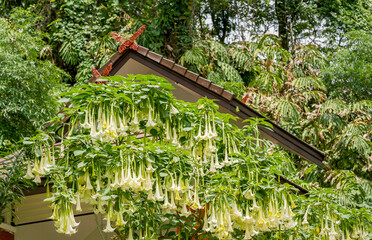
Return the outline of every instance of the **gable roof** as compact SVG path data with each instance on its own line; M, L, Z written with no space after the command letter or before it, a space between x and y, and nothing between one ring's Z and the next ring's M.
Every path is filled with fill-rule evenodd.
M180 98L187 98L191 96L185 96L185 90L188 90L188 94L193 93L200 97L205 97L217 100L215 103L219 105L223 112L229 113L240 118L240 122L234 123L240 127L244 125L242 121L251 117L258 118L263 118L272 124L273 130L260 125L259 129L262 136L267 139L319 166L324 167L322 160L326 157L324 153L293 135L242 102L238 99L230 92L182 66L177 64L173 61L168 59L161 55L151 51L145 47L139 46L137 51L128 49L121 53L115 53L106 64L97 70L102 74L110 63L112 64L112 69L109 75L123 74L119 71L122 70L123 66L132 60L152 70L155 75L159 75L175 82L175 87L181 88L178 86L181 85L182 96ZM309 191L289 180L282 176L275 175L279 182L283 183L287 183L297 188L300 194L305 194ZM40 184L36 189L26 190L24 195L32 195L46 192L46 187ZM0 159L0 165L11 163L12 155ZM97 77L92 77L88 82L92 83L97 81ZM68 116L63 120L68 122ZM49 122L47 125L53 124Z
M321 167L325 167L322 161L326 155L323 152L308 144L282 128L253 109L248 106L238 99L230 92L182 66L177 64L173 61L168 59L161 55L151 51L145 47L139 46L137 51L126 49L123 53L116 52L107 63L98 70L102 75L109 63L112 63L112 70L109 75L111 76L119 74L124 65L130 60L134 61L154 71L154 72L175 82L177 87L181 85L183 89L187 89L197 95L211 99L215 99L217 104L225 111L242 119L236 124L240 126L244 125L241 121L251 117L258 118L263 118L268 122L272 124L273 130L262 126L259 127L260 132L263 137ZM96 77L92 77L88 82L92 83L96 81Z

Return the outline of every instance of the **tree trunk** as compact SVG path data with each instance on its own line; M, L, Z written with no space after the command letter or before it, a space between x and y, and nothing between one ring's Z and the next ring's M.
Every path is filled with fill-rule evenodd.
M284 49L289 50L289 37L290 37L288 24L288 15L286 3L286 0L275 0L275 7L276 15L278 22L278 32L279 36L282 40L282 44L281 44Z

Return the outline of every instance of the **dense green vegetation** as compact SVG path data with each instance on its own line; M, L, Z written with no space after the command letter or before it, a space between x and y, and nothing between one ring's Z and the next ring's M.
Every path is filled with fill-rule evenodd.
M307 206L316 205L316 201L332 202L333 216L341 216L346 219L355 214L370 214L372 205L372 4L369 0L346 1L317 0L313 1L291 0L274 0L270 1L252 0L223 0L219 1L201 0L148 0L138 1L116 0L98 1L84 0L74 1L70 0L30 1L0 1L0 141L1 155L7 155L9 145L43 128L45 122L61 108L57 95L73 85L78 86L84 84L91 76L91 67L103 65L116 50L117 45L109 35L111 31L120 32L127 37L145 23L147 28L138 40L140 44L177 61L214 82L227 88L249 105L297 136L326 153L325 163L329 167L321 169L274 146L275 151L282 152L294 163L284 175L311 190L311 197L297 209L299 216L306 214L313 215L330 209L306 211ZM314 223L298 227L296 238L306 239L315 231L320 219L313 218ZM271 235L260 234L256 239L272 239ZM371 226L371 219L360 219L361 223ZM117 233L124 236L128 233L128 229Z

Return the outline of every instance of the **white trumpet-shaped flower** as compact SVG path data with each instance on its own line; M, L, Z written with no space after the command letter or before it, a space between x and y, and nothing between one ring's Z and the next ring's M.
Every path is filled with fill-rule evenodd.
M302 225L305 226L309 225L309 223L307 219L308 213L310 207L309 205L304 215L304 221L303 219Z
M110 214L107 215L106 228L102 231L107 232L112 232L116 229L111 226L111 221L110 216L111 218Z
M108 209L109 209L107 214L106 217L106 228L102 231L107 232L112 232L116 229L111 226L111 219L113 216L113 207L110 199L108 206L109 204Z
M155 183L156 185L155 196L155 200L158 201L162 201L163 199L162 192L160 188L160 180L159 180Z
M126 224L126 223L123 218L123 215L124 211L118 211L120 212L116 212L116 221L115 225L118 226L122 226Z
M153 172L157 169L153 168L151 163L148 163L147 165L146 172L152 173Z
M153 186L152 178L150 173L146 173L145 176L146 176L145 181L145 183L144 190L148 191L152 191L152 184Z
M251 189L247 191L244 195L248 200L253 200L254 199L254 195Z
M175 183L175 180L172 176L171 179L171 187L168 189L172 191L176 191L177 189L177 187Z
M149 189L148 194L147 200L154 201L156 200L151 189L150 191Z
M210 161L210 167L209 171L212 173L215 173L216 171L215 163L213 154Z
M180 215L186 217L188 217L191 213L192 212L188 211L186 204L187 203L184 203L182 208L181 213Z
M37 183L35 184L40 184L41 183L41 179L39 174L35 174L35 179L34 177L33 182Z
M170 120L166 120L165 133L165 140L170 140L171 138L171 133Z
M168 192L169 191L165 190L164 203L161 207L161 208L166 209L170 209L171 206L168 199Z
M231 162L229 160L229 156L228 151L226 146L225 148L225 154L224 161L221 163L225 166L227 166L231 165Z
M198 141L202 140L202 135L201 124L199 124L199 128L197 136L195 136L195 139Z
M329 239L331 240L335 240L337 235L339 234L335 231L334 221L332 219L331 224L331 228L329 234Z
M74 218L72 209L71 205L72 204L67 201L61 203L61 213L56 223L57 228L58 226L57 232L62 233L64 233L70 235L76 233L76 231L75 226L76 228L79 224L78 222L77 224Z
M157 124L155 121L154 122L152 116L153 112L152 108L149 109L148 120L146 124L146 127L151 128L151 127L155 127Z
M262 207L260 207L258 211L258 216L255 223L258 230L265 231L267 226L266 227L267 222L264 217L264 215Z
M29 179L30 179L34 178L34 174L33 176L32 171L31 165L29 160L27 166L27 171L24 177L24 178Z
M127 240L133 240L134 239L133 236L133 228L131 227L129 231L129 232Z
M85 111L85 119L83 124L81 124L82 127L87 129L91 128L91 124L89 120L89 109Z
M246 225L245 231L244 240L247 240L252 239L252 235L250 234L252 234L251 227L248 225Z
M216 135L213 131L213 130L210 123L211 123L210 117L208 120L208 129L207 138L210 139L214 138Z
M115 171L115 174L114 181L111 185L112 188L115 189L116 189L121 186L119 179L119 175L118 171Z
M85 186L85 190L89 190L93 189L93 187L90 180L89 174L90 173L86 172L85 179L86 183Z
M199 200L199 194L197 188L198 187L195 187L194 198L194 199L191 206L190 207L195 210L200 209L202 208Z
M205 210L204 217L204 221L203 228L202 229L207 232L211 230L208 228L208 223L207 212L207 208L205 208L204 212Z
M59 213L58 215L59 205L54 205L53 208L53 212L51 217L48 218L54 220L60 219L59 218Z
M179 146L179 138L178 140L177 132L175 128L173 128L173 135L172 144L177 145L175 146Z
M255 197L254 199L253 197L253 203L251 209L253 211L257 211L261 208L257 205L256 201Z
M176 204L175 203L175 196L174 198L175 193L173 192L171 192L171 196L170 209L172 210L176 210L177 208Z
M126 173L126 177L124 178L124 182L125 184L128 188L132 186L132 182L133 180L132 175L131 164L128 164L127 170Z
M247 205L246 209L246 213L243 219L243 220L247 225L251 224L255 222L255 219L252 217L251 217L249 213L250 213L248 205Z
M172 104L171 107L170 113L173 114L178 114L179 112Z
M77 212L81 212L82 210L80 200L80 194L76 194L76 210Z

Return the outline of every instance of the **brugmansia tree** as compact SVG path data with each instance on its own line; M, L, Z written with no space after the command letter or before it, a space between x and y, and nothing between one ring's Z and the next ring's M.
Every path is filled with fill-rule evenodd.
M104 214L106 219L105 232L117 232L116 239L198 239L203 236L215 239L286 239L296 237L320 239L353 238L366 240L371 224L371 210L363 208L351 210L342 206L334 198L335 192L318 190L306 197L298 195L291 185L278 183L276 176L293 174L294 170L290 159L282 152L273 150L273 144L259 137L258 125L271 126L263 120L249 119L246 126L240 129L233 124L234 116L219 113L217 105L207 99L202 99L195 103L188 103L175 99L171 92L172 86L164 79L154 76L137 75L126 78L119 76L108 78L107 84L92 84L80 86L65 94L63 100L71 103L64 113L55 118L49 128L34 137L25 140L25 159L28 163L26 177L40 184L41 177L47 177L47 182L52 183L52 194L45 200L51 202L57 232L69 234L76 233L78 224L74 218L74 212L81 211L81 203L90 204L95 212Z

